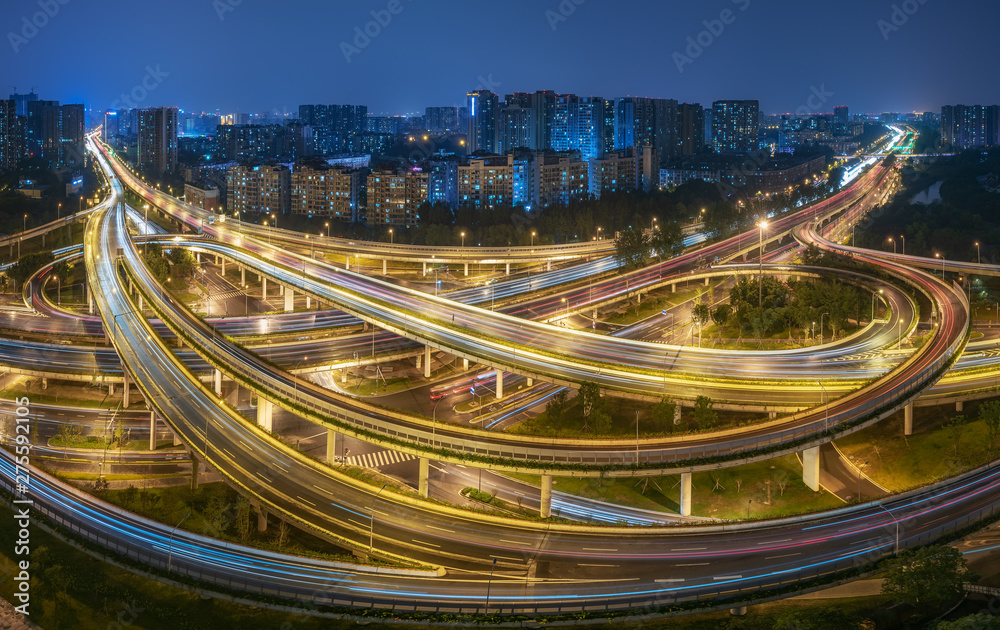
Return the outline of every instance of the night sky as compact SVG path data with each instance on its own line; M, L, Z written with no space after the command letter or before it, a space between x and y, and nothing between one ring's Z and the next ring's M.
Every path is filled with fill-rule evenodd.
M143 82L155 86L137 106L175 105L190 111L252 112L297 110L299 103L368 104L370 113L423 113L423 107L464 104L465 91L485 86L501 94L541 89L611 98L629 95L660 97L707 104L716 99L760 99L763 112L788 112L808 105L813 92L825 93L819 112L846 103L852 112L937 111L945 103L1000 104L1000 86L993 70L1000 51L995 32L1000 6L995 0L907 0L894 3L887 0L686 0L499 0L492 2L447 0L169 0L3 0L0 21L5 40L0 67L0 94L36 88L41 97L102 108ZM713 23L720 35L701 34L704 50L688 49L690 42L726 11L729 24ZM354 46L356 27L379 33L345 57L341 42ZM391 18L384 27L371 25L373 10ZM59 10L51 19L40 11L46 3ZM34 15L41 28L25 27ZM147 67L160 74L147 80Z

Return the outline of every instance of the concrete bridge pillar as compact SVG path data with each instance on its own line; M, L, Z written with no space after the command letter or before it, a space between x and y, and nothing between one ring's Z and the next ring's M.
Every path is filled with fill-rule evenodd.
M266 299L267 297L267 280L266 276L261 278L262 288L262 299Z
M196 252L196 263L200 264L201 262L201 256L200 252Z
M143 297L141 294L137 296L138 302L138 309L141 314L143 311Z
M152 451L156 450L157 446L156 433L156 419L155 415L151 410L150 415L150 429L149 446L149 450Z
M130 383L129 374L127 370L123 368L123 408L127 408L130 404Z
M510 262L506 263L506 270L505 275L510 275Z
M466 276L466 278L469 274L469 263L467 262L465 263L464 264L464 276Z
M294 291L290 287L285 289L284 294L284 312L294 312Z
M820 448L819 446L804 450L802 454L803 470L803 481L811 490L819 492L820 488L819 476L820 470Z
M311 309L311 296L306 295L306 308L307 310Z
M498 400L503 398L503 371L498 368L497 372L496 383L496 397Z
M328 464L333 464L335 460L338 437L338 433L332 429L328 429L327 433L326 456L326 460Z
M418 488L420 496L424 498L427 498L429 494L429 486L428 482L429 474L429 458L419 458L419 471Z
M552 268L552 263L550 259L548 262L547 260L547 271L549 271L550 272Z
M962 401L957 401L956 404L956 412L960 412L964 411L964 402Z
M425 277L427 274L427 262L425 261L421 264L423 265L423 269L422 273Z
M220 369L215 369L213 374L214 388L216 395L222 396L222 373Z
M553 480L551 475L543 475L541 478L540 512L541 518L547 518L551 517L552 485Z
M382 274L384 275L388 275L387 272L387 260L383 258L382 263Z
M671 293L676 293L676 283L674 283L670 285L671 289Z
M469 362L468 358L463 358L463 370L468 370L469 368Z
M42 377L41 382L42 388L43 390L47 389L47 377Z
M680 487L680 516L690 516L692 512L692 493L693 489L692 478L692 473L682 473Z
M171 428L171 433L173 440L173 446L180 446L182 442L181 441L178 434L172 429Z
M257 513L257 532L267 532L267 513L265 509L259 505L254 505Z
M220 275L225 277L226 269L226 262L224 258L222 258L221 261L221 271Z
M113 397L114 393L114 383L109 383L109 391L108 395Z
M283 297L285 294L285 285L281 284L279 284L279 297Z
M527 385L528 387L532 387L533 385L533 379L531 378L527 378Z
M246 284L246 268L242 266L240 267L241 275L241 286L245 286Z
M709 286L710 282L710 278L705 278L704 281L704 286Z
M431 346L425 346L424 353L424 361L423 359L424 367L424 378L430 378L431 374Z
M95 307L91 289L89 283L85 283L86 293L88 305L88 311L89 315L95 315Z
M193 453L190 454L191 466L191 490L198 490L199 478L199 462Z
M257 412L257 424L265 431L269 433L273 431L273 404L272 402L261 397L258 397Z
M913 433L913 403L911 402L905 406L904 413L904 436L911 436Z

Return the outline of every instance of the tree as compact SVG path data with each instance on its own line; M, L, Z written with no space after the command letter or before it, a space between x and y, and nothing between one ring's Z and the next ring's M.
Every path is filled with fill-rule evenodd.
M18 259L7 271L8 276L16 283L15 288L21 287L34 273L44 266L50 263L55 259L51 252L43 252L37 253L26 254Z
M708 397L699 395L696 399L693 414L697 428L707 428L712 426L717 420L717 413L713 410L714 402Z
M682 231L679 224L675 221L666 221L654 231L649 243L652 253L663 258L679 255L684 249L684 240Z
M693 320L703 326L711 319L711 310L709 305L699 300L693 307L692 312Z
M546 413L549 419L556 421L560 421L564 415L567 404L567 395L566 390L564 387L550 399L546 406Z
M926 612L933 612L957 599L963 591L963 583L978 581L978 576L967 569L965 557L955 548L945 545L936 545L910 551L905 551L896 558L886 563L882 593Z
M251 533L251 518L252 506L247 498L240 496L236 503L236 514L235 519L237 534L241 542L245 542L249 541Z
M652 406L651 413L656 429L661 431L672 432L674 427L674 422L677 405L669 397L665 396Z
M581 384L578 394L580 399L582 414L585 421L585 427L590 417L595 410L600 411L603 405L603 400L600 392L600 388L595 382L585 382Z
M649 238L640 226L631 226L619 231L615 241L616 252L615 256L621 267L628 269L638 268L643 265L650 251Z
M993 400L983 403L979 408L979 419L985 422L989 437L988 451L992 454L997 441L1000 436L1000 401Z
M711 316L712 320L720 329L727 324L732 314L732 308L727 304L722 304L712 311Z
M189 276L193 272L195 261L191 253L186 249L176 247L171 250L169 257L170 261L173 267L173 275L180 278Z
M935 630L1000 630L1000 618L996 617L984 612L975 615L967 616L957 620L940 622L935 626Z

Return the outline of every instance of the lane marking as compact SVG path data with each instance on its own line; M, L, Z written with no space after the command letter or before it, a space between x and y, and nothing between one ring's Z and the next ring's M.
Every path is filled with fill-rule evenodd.
M681 567L688 567L703 566L707 566L710 564L706 562L707 563L700 563L678 564L674 566Z
M653 581L656 583L673 583L684 582L685 580L684 579L676 578L668 578L666 579L657 579Z
M431 525L426 525L426 527L437 530L449 533L455 533L454 530L447 529Z
M797 556L801 555L801 552L797 552L799 553L795 553L777 556L767 557L764 559L767 560L785 558Z
M296 498L301 501L312 506L312 507L316 507L316 504L309 501L300 496L297 495Z
M440 545L433 544L428 542L422 541L415 539L411 539L412 542L417 544L420 545L425 545L430 547L439 548L440 548Z
M595 567L604 568L615 567L618 565L604 564L579 564L576 566L585 567Z
M762 542L756 544L759 546L766 545L784 542L788 542L792 540L793 539L783 539L781 540L772 541L766 542Z
M671 552L676 552L697 551L703 551L707 549L708 548L701 547L703 548L685 548L671 549Z
M712 579L718 581L725 580L742 579L742 575L734 575L730 576L725 576L715 577Z
M610 552L617 552L618 550L619 549L605 548L583 548L583 550L587 551Z
M519 558L513 558L494 555L490 555L489 557L498 559L499 560L506 560L519 563L523 563L523 559Z

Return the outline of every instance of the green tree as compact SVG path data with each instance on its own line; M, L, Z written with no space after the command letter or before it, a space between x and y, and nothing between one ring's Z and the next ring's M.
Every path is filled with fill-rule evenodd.
M585 420L588 419L595 409L601 409L603 401L600 391L600 387L595 382L583 382L579 388L578 397L580 398L582 414Z
M898 557L886 563L882 593L928 613L936 611L945 605L957 600L962 595L964 583L978 581L978 576L967 569L965 557L956 549L946 545L935 545L901 553Z
M717 421L717 413L713 410L714 402L708 397L699 395L696 399L693 414L696 427L702 429L711 427Z
M172 266L172 272L175 277L181 278L190 276L193 271L195 263L194 256L186 249L175 247L170 252L169 259Z
M546 406L546 413L549 419L556 422L561 421L565 413L567 405L567 392L566 388L562 388L558 393L551 397Z
M1000 434L1000 401L992 400L979 405L979 419L985 422L987 428L989 439L988 449L990 454L992 454Z
M166 281L169 274L169 266L167 262L163 257L163 248L157 243L149 243L144 245L145 251L144 257L147 266L158 282L162 283Z
M983 612L952 621L944 621L940 622L935 626L935 630L1000 630L1000 618L991 615L987 613Z
M631 226L619 231L615 241L616 250L615 255L621 267L625 269L632 269L640 267L644 264L650 250L649 239L641 226Z
M674 421L677 405L669 397L665 396L652 406L651 413L656 429L660 431L672 432L674 427Z
M692 311L693 320L703 326L711 319L711 310L709 305L699 300L698 302L694 304Z
M22 287L25 282L36 272L41 268L55 260L51 251L36 253L26 254L18 259L7 271L8 276L15 282L15 289Z
M683 242L684 240L682 231L677 221L666 221L654 231L649 244L653 254L665 258L678 255L683 252L684 248Z
M723 327L729 322L732 314L732 308L727 304L722 304L712 311L711 317L713 322L721 329Z

